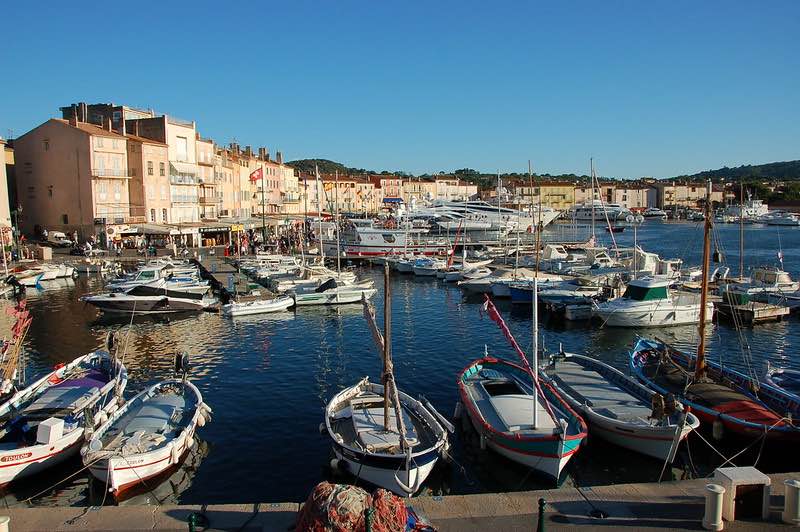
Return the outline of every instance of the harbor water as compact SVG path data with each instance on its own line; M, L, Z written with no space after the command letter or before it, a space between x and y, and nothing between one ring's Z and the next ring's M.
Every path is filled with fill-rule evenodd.
M120 330L130 380L126 397L171 374L174 353L189 352L192 367L190 376L214 411L213 421L198 431L199 441L185 465L159 484L150 484L132 503L232 503L302 501L317 482L331 477L329 440L319 432L324 405L336 392L366 376L380 379L381 364L359 304L328 308L306 307L281 313L230 319L214 313L167 318L106 319L78 300L81 295L102 290L103 280L85 276L45 287L43 291L29 290L28 297L34 320L25 343L28 381L55 366L101 346L108 331ZM492 356L514 356L495 324L482 315L482 298L468 297L457 287L431 278L392 274L393 355L398 386L412 396L423 395L444 415L451 418L457 399L456 377L462 368L487 350ZM474 434L459 427L453 438L453 462L434 471L424 494L499 492L550 487L514 463L487 452L480 452ZM541 315L542 344L547 352L563 350L597 357L627 372L628 352L638 334L650 334L690 349L696 345L698 335L694 326L648 330L600 328L586 323L573 323ZM741 368L749 363L761 375L768 360L774 365L800 369L796 353L800 338L800 326L796 317L739 331L725 324L708 327L710 357ZM66 505L111 504L102 484L92 481L76 459L5 489L4 502L13 506L33 496L33 505ZM591 440L569 465L567 482L579 485L656 481L664 464ZM699 265L702 251L702 224L646 221L636 234L639 245L666 258L681 257L687 265ZM782 250L785 268L796 279L800 273L800 229L749 225L745 233L745 267L777 263L777 251ZM498 307L521 346L529 351L531 343L531 310L500 301ZM738 274L739 226L719 225L715 245L734 274ZM382 318L382 270L363 265L359 275L373 278L379 291L374 299L379 322ZM698 460L693 467L702 471L703 443L691 436L689 443ZM631 227L615 236L620 246L631 246L635 235ZM797 470L798 463L785 463L785 470ZM742 345L749 346L750 357L743 355ZM610 245L610 234L597 232Z

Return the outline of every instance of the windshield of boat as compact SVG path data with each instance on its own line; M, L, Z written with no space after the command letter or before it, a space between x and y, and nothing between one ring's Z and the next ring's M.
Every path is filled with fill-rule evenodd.
M138 280L150 280L155 279L155 270L143 270L141 271L140 271L137 277Z
M649 287L630 284L626 290L623 297L629 299L640 301L647 301L665 299L668 297L666 285Z

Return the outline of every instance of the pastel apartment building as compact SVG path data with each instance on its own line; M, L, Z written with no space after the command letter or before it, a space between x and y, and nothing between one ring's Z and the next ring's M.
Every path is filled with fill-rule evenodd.
M127 155L127 138L111 129L111 120L106 120L104 127L79 121L74 116L71 120L51 119L14 140L17 175L18 200L23 209L18 221L23 232L34 234L45 228L68 232L77 231L85 237L94 233L97 226L144 222L142 215L132 215L129 188L131 177Z

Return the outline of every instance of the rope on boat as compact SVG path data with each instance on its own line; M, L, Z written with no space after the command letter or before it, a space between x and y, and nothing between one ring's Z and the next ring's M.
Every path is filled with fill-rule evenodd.
M80 473L87 469L102 459L102 458L93 461L78 470L72 474L61 480L57 482L45 489L32 496L20 501L22 503L27 503L53 489L64 482L76 476Z

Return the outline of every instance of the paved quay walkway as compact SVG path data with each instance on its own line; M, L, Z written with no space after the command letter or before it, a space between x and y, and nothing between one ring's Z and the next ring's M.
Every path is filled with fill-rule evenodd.
M618 528L633 530L700 530L704 506L704 487L710 480L700 480L642 484L625 484L578 489L573 487L539 491L415 498L411 502L412 506L427 518L442 532L527 531L536 530L539 498L546 499L545 524L547 531L583 529L609 531ZM40 531L189 531L188 518L193 513L201 513L207 521L198 523L196 530L284 531L294 530L295 516L301 505L296 503L217 505L92 507L15 508L0 510L0 515L11 516L10 530L17 532ZM745 520L725 523L725 530L790 529L780 521L780 512L783 507L784 479L800 478L800 474L771 474L771 521ZM604 513L606 518L594 518L600 512Z

